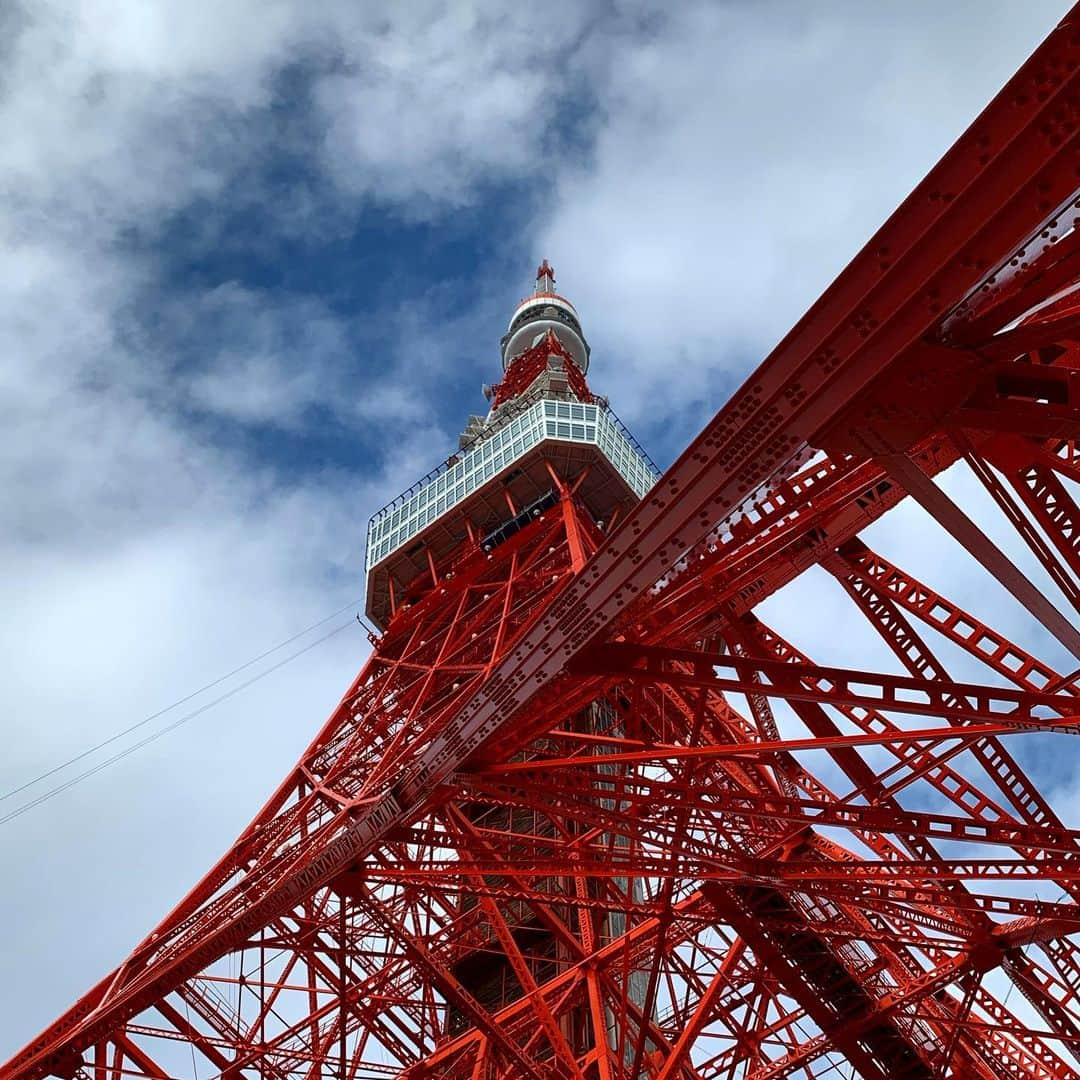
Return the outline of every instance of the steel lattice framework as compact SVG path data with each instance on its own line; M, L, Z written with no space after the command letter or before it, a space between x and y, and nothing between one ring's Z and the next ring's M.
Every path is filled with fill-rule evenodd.
M816 1077L1077 1077L1080 1043L1080 831L1065 825L1010 751L1035 732L1054 732L1065 755L1080 729L1080 506L1080 10L1073 11L634 510L602 529L578 496L584 477L549 466L556 496L493 546L470 537L397 607L366 665L296 767L228 853L130 957L0 1071L7 1078L185 1075L238 1077L445 1078L563 1077L594 1080ZM1028 622L1016 635L1076 658L1060 671L868 546L859 533L910 497L1016 598ZM897 662L887 672L821 666L760 619L760 604L810 569L830 575ZM955 466L997 505L1016 543L994 544L934 477ZM1014 562L1026 547L1055 587L1044 592ZM532 381L519 365L496 391L504 401ZM957 682L949 666L982 676Z

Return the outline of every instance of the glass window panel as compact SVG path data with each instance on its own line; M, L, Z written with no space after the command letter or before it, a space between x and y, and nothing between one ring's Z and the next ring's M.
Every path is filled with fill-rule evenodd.
M599 406L568 402L538 401L525 412L514 417L460 458L456 464L429 479L420 490L386 508L368 524L366 562L369 568L402 546L439 516L467 497L495 474L504 470L545 438L585 440L596 443L634 491L643 496L654 483L654 474L625 432Z

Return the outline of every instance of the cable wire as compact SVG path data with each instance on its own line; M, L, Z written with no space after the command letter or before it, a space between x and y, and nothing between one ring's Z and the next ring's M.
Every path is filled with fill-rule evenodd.
M74 777L50 789L0 818L0 825L4 825L37 806L49 800L158 739L266 677L327 640L357 623L352 618L331 631L210 701ZM125 733L112 737L99 745L103 747ZM151 717L126 730L130 731L146 723ZM244 665L238 671L250 666L252 661ZM219 679L208 685L212 686L223 680ZM78 756L84 758L92 750ZM190 700L193 694L182 700ZM58 766L53 772L66 766Z
M201 694L217 686L269 656L301 638L347 610L356 606L360 602L354 600L235 668L181 698L164 708L146 717L20 785L0 795L0 803L18 794L93 754L125 736L185 704Z

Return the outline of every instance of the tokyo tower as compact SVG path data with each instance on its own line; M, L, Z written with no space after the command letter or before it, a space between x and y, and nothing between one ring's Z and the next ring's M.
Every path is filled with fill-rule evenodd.
M2 1079L196 1076L376 1080L773 1080L777 1078L1069 1078L1080 1074L1080 838L1025 769L1035 750L1075 761L1080 723L1080 10L1075 8L662 477L592 384L584 325L545 260L501 341L502 377L448 459L374 516L367 535L367 614L377 627L370 658L299 762L225 856L128 957L0 1070ZM764 619L808 573L831 585L852 617L818 632L849 665L822 664ZM949 574L933 584L870 545L872 527L904 503L950 548Z

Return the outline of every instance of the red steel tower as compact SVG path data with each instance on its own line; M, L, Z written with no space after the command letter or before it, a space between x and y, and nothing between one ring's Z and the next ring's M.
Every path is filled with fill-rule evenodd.
M0 1070L8 1078L162 1076L635 1080L808 1077L1061 1079L1080 1075L1080 839L1023 768L1034 749L1072 758L1080 728L1080 506L1080 12L1075 9L662 477L587 382L589 350L575 307L559 295L546 261L502 340L503 373L485 417L471 417L457 453L373 518L368 535L368 614L379 627L371 657L300 761L230 851L122 964ZM763 621L762 603L808 572L832 581L864 633L838 623L833 653L876 641L881 665L821 665ZM866 530L907 499L953 547L949 591L967 574L993 577L1015 600L971 611L869 545ZM978 499L1000 516L991 540L970 514Z

